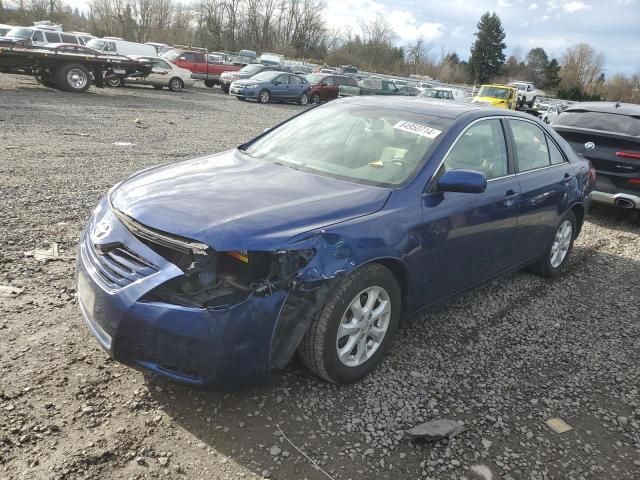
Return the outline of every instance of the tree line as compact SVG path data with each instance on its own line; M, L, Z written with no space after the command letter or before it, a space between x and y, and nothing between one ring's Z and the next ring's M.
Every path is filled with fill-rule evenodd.
M582 43L567 48L559 58L550 58L542 47L537 47L524 54L516 47L506 56L506 35L498 14L487 12L480 17L468 60L461 59L457 52L437 51L435 45L420 38L407 45L399 45L399 36L381 15L368 22L360 21L339 31L328 27L325 21L326 0L199 0L187 4L174 0L89 0L88 12L73 10L61 0L0 0L0 22L27 25L36 20L48 19L64 25L67 30L88 31L98 36L116 36L137 42L153 41L171 44L199 46L212 50L235 51L242 49L279 52L289 57L335 66L353 65L362 70L399 75L427 75L445 82L477 85L488 82L506 82L517 79L534 82L541 89L571 100L606 99L640 103L640 74L628 76L617 75L605 79L605 56L588 44Z

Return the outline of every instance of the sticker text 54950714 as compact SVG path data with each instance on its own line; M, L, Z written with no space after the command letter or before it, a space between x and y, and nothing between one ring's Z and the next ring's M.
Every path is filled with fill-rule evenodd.
M406 121L400 121L395 124L393 128L416 134L417 135L423 136L431 139L435 139L442 131L427 126L414 123Z

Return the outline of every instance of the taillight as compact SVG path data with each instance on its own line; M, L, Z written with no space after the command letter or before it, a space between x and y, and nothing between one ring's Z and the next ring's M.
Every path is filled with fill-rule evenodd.
M629 179L629 183L635 185L640 185L640 178L632 178L634 179Z
M616 152L616 156L618 157L634 159L640 160L640 152L632 151L618 151L620 152Z
M596 181L596 171L594 167L591 162L589 162L589 168L590 166L589 174L590 185L595 185Z

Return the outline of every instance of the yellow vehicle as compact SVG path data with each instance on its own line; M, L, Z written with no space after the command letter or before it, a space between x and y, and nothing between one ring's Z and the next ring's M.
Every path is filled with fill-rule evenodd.
M483 103L498 108L502 108L515 110L517 105L518 91L516 88L510 86L500 85L482 85L476 96L473 99L472 103Z

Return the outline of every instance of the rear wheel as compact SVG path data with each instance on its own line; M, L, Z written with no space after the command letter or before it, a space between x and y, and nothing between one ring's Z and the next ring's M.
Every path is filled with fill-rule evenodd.
M554 277L560 274L564 268L566 264L573 246L577 224L575 215L572 211L568 211L557 226L556 232L544 255L536 264L532 265L531 270L536 274L546 277Z
M72 92L85 92L90 87L91 77L89 70L82 65L78 64L65 64L58 68L55 73L55 83L59 89Z
M299 97L298 102L298 104L304 106L306 106L309 102L309 98L307 94L308 93L304 93Z
M321 101L320 95L318 93L314 93L311 98L311 102L316 105L320 103Z
M532 100L528 103L528 106L531 108L533 108L534 105L537 97L534 96Z
M213 88L215 84L216 83L211 80L205 80L204 82L205 86L209 88Z
M330 382L344 384L351 383L361 379L374 369L384 356L396 332L400 316L401 300L401 292L398 283L390 270L378 264L369 264L357 270L344 280L329 297L326 303L316 314L299 347L299 354L306 366L317 375Z
M261 103L268 103L271 99L271 95L269 91L265 89L266 90L262 90L259 95L258 100Z
M184 87L184 83L180 78L176 77L173 77L169 82L169 86L168 84L169 89L173 92L177 92L181 91Z
M105 82L109 87L113 87L113 88L125 85L123 79L117 78L119 79L110 79L105 81Z
M221 89L222 89L224 93L228 94L230 89L230 86L228 85L221 85Z

